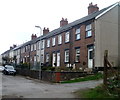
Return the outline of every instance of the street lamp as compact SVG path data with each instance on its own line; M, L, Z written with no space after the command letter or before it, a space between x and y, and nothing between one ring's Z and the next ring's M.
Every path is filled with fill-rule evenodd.
M40 62L39 75L39 79L41 80L42 79L42 75L41 70L42 72L41 65L41 36L40 39ZM35 26L35 27L40 29L40 37L42 34L42 28L39 26Z
M35 26L35 27L40 29L40 37L42 34L42 28L39 26Z

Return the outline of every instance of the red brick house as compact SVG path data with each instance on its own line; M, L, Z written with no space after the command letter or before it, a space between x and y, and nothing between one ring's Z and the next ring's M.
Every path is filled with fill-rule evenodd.
M112 23L117 22L119 17L117 18L116 16L118 15L119 3L116 3L112 5L101 10L99 10L99 7L90 3L88 9L88 15L71 23L68 23L67 19L62 18L62 19L60 22L60 28L54 30L50 32L46 35L44 36L45 42L45 55L44 53L45 58L44 61L47 65L55 67L72 67L76 69L83 69L88 68L92 69L96 67L103 67L103 62L104 50L109 50L112 56L116 54L110 51L117 51L117 54L120 55L116 49L120 50L119 48L118 39L116 42L117 37L118 35L119 37L118 30L117 33L114 29L114 26L112 27L106 23L110 29L108 30L113 30L112 29L115 31L114 36L116 36L116 37L111 39L112 41L116 41L115 43L113 43L114 48L111 48L112 45L107 41L109 41L107 37L107 39L103 39L101 38L101 41L99 38L105 36L109 37L109 34L112 36L112 34L110 31L107 35L108 31L107 29L106 31L105 27L103 27L99 24L103 24L104 25L102 21L100 20L103 19L103 21L105 16L106 18L108 13L110 16L112 19L112 21L110 18L106 19L105 20L110 21L112 26ZM110 59L111 62L114 62L114 66L117 66L118 64L119 56L118 57L117 55L115 59L111 58ZM108 46L108 47L102 44L101 45L102 41L105 41ZM113 12L114 14L116 12L116 13L113 17Z
M99 10L99 7L90 3L88 7L88 15L82 18L68 24L68 20L63 18L60 22L60 27L50 32L48 28L44 28L43 31L43 35L37 38L36 35L32 35L31 41L29 41L23 44L18 48L18 46L16 50L20 50L19 57L20 61L25 62L29 62L31 66L35 65L37 61L42 63L46 66L60 67L64 68L69 67L73 67L73 69L84 69L88 68L92 69L96 67L102 67L104 66L103 62L104 56L104 51L107 50L109 51L109 59L113 66L117 66L120 65L120 22L120 4L119 2L103 9ZM42 58L40 62L40 58L40 57ZM41 55L40 53L41 50Z

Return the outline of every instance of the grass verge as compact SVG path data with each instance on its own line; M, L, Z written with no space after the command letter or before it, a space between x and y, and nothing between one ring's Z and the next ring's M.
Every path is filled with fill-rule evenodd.
M102 79L103 78L103 74L99 73L96 74L87 76L79 78L72 79L72 80L63 81L60 83L72 83L85 81L94 80Z
M96 86L98 87L92 89L80 90L76 91L76 93L74 94L76 94L78 98L93 98L91 99L100 98L112 98L112 100L117 100L115 99L119 98L113 95L109 95L108 91L106 90L105 89L101 84L100 86Z

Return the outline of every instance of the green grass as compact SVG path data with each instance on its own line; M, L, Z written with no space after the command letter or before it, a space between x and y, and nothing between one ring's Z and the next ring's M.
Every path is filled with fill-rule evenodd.
M113 95L109 95L107 90L105 90L103 86L97 86L97 87L93 89L81 90L77 91L76 94L78 98L111 98L115 98L115 99L116 100L116 98L117 98L119 98ZM114 99L113 99L113 100L114 100Z
M94 80L102 79L103 78L103 74L99 73L98 73L94 75L85 76L87 77L76 78L71 80L63 81L60 83L70 83L81 82L85 81Z

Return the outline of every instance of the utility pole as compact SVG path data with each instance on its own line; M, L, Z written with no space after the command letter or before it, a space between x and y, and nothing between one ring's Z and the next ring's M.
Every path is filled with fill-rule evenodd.
M41 81L42 77L42 73L41 62L41 36L40 39L40 63L39 67L40 65L39 70L39 78ZM42 28L39 26L35 26L35 27L40 29L40 37L42 34Z

